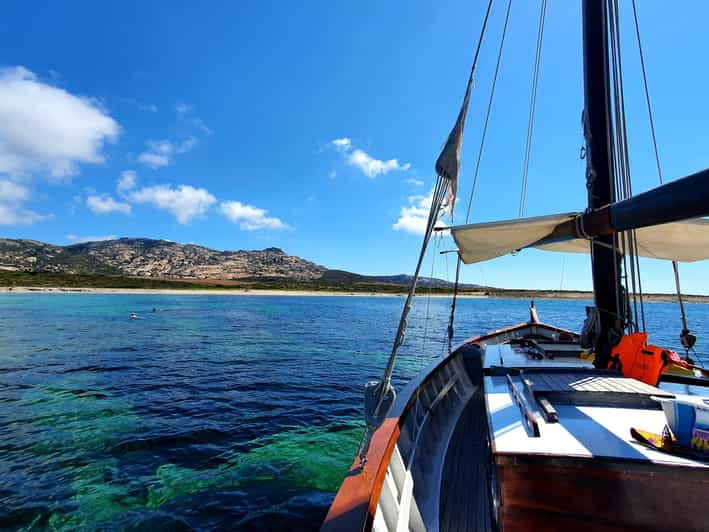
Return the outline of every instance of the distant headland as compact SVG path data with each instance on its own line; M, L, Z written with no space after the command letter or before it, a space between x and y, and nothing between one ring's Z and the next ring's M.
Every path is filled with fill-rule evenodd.
M219 251L196 245L141 238L121 238L117 239L59 246L31 240L0 239L0 292L27 292L122 293L129 292L170 293L330 295L398 295L406 292L411 279L409 275L368 276L340 270L333 270L287 253L278 248L248 251ZM458 289L462 297L488 297L542 299L592 299L592 293L582 291L505 289L463 283ZM449 281L433 278L421 278L417 293L449 297L454 285ZM646 299L652 301L676 301L674 294L646 294ZM709 296L686 295L685 301L707 303Z

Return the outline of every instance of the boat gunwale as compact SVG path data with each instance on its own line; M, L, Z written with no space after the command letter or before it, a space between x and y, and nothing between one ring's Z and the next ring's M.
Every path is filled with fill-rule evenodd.
M460 344L450 353L443 358L435 361L421 371L418 376L406 385L396 399L387 417L380 427L373 433L366 463L361 467L359 456L355 458L331 505L321 529L323 531L332 531L344 529L371 530L386 472L395 446L398 441L401 427L405 422L423 388L435 374L454 360L460 348L469 344L467 340ZM366 508L364 499L368 493Z
M331 505L321 528L324 532L344 529L355 530L371 530L386 472L390 462L394 447L398 441L400 430L419 396L423 387L444 367L453 361L462 347L474 345L481 349L477 344L481 341L528 327L532 328L536 327L556 332L562 332L578 338L577 333L543 323L525 322L464 340L442 359L435 360L425 368L411 381L405 386L397 397L385 421L372 435L367 461L361 466L359 456L355 458Z
M423 387L442 369L454 360L462 347L473 346L483 350L488 340L528 328L533 335L535 328L569 335L577 342L579 338L579 334L569 330L539 322L523 322L464 340L442 359L434 360L404 387L394 402L388 416L372 436L367 460L362 467L359 461L359 456L355 458L330 507L321 529L326 532L345 529L350 530L371 530L385 477L395 446L398 441L401 429L419 396ZM625 463L638 467L648 463L643 461L608 457L590 457L570 455L504 453L495 451L494 438L491 444L494 467L498 466L497 459L506 460L512 459L590 461L597 460L605 464L621 467ZM688 470L696 470L703 468L689 465L671 465L660 463L652 463L658 467L682 467ZM487 421L490 423L490 412L485 395Z

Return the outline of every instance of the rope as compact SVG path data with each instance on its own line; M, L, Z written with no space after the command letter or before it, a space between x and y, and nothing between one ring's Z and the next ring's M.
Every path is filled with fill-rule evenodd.
M646 103L648 113L651 135L659 181L662 186L663 182L663 177L658 146L655 132L654 119L649 92L649 86L647 78L643 49L640 35L639 24L635 0L632 0L632 7L636 33L636 37L640 59ZM689 332L684 305L681 292L680 283L679 269L677 261L673 260L672 263L675 281L676 292L680 310L682 326L682 333Z
M615 121L615 125L617 140L614 153L614 158L617 169L616 185L619 199L632 197L632 183L628 148L627 125L625 111L623 74L620 41L620 30L617 0L610 0L610 27L613 75L613 86ZM635 330L639 330L638 315L641 317L642 329L646 329L643 294L641 281L639 256L635 231L631 230L622 234L623 260L625 275L626 297L628 292L628 282L627 261L630 261L630 284L632 288L632 294L634 310L631 323Z
M476 163L473 175L472 183L466 213L465 224L469 222L472 204L475 192L477 179L478 175L488 127L496 85L500 67L503 50L511 8L512 0L508 0L507 8L497 57L495 70L486 112ZM461 262L460 256L458 256L456 268L456 276L450 314L448 329L448 338L449 354L452 349L452 340L454 329L454 318L459 285ZM486 16L485 23L487 22L487 14ZM477 60L477 51L475 58Z
M423 334L422 347L421 351L422 357L425 357L427 335L430 318L431 287L429 287L426 303L426 309L424 323L424 329ZM431 270L429 280L434 278L435 265L435 261L437 253L437 250L440 245L440 239L436 239L436 237L434 234L434 240L435 244L431 259Z
M524 211L529 167L531 151L532 137L535 115L537 90L541 60L541 56L546 8L546 0L542 0L540 12L536 49L534 69L531 92L527 134L525 150L524 167L520 197L518 217L521 218Z
M432 198L432 202L423 243L413 278L413 282L408 294L402 313L393 347L382 379L383 389L387 389L390 385L392 372L398 349L404 341L407 325L407 320L411 309L412 303L426 250L428 244L449 186L450 182L447 178L439 177L436 184Z
M465 223L467 224L469 220L478 174L488 126L498 76L505 39L506 35L511 8L512 0L509 0L506 13L496 64L494 75L483 128L480 145L473 177L471 191L467 208Z

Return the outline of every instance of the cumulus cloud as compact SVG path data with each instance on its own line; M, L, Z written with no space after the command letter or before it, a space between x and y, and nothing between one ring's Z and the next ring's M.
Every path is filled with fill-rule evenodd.
M47 216L36 213L23 207L23 203L27 201L30 197L30 191L26 186L4 179L0 181L0 225L29 225L47 218Z
M373 178L380 174L385 174L393 170L401 171L410 169L410 163L400 164L397 159L392 159L384 161L374 158L367 153L360 149L354 149L349 155L348 162L357 167L368 177Z
M138 158L140 162L153 169L154 169L171 164L171 158L173 150L172 143L166 140L160 140L156 141L147 141L148 150L140 154Z
M174 215L180 224L186 224L196 217L201 216L218 200L204 188L196 188L186 185L181 185L176 188L172 188L168 185L159 185L157 186L145 187L131 193L129 199L136 203L149 203L160 209L165 210Z
M392 227L394 230L406 232L417 235L424 235L425 233L430 209L432 201L432 193L425 196L423 195L410 196L408 199L408 205L401 208L399 217L396 222ZM440 220L436 222L436 227L446 227Z
M101 163L104 159L102 152L104 143L114 141L119 133L119 126L96 101L71 94L65 90L40 81L34 73L22 66L0 69L0 172L13 176L23 176L46 172L52 178L66 179L77 173L79 163Z
M147 142L148 149L139 155L138 160L150 168L155 169L172 164L175 154L180 154L188 152L196 146L198 141L195 137L190 136L177 144L165 139L161 140L152 140Z
M190 112L192 108L190 105L183 103L178 103L176 106L176 111L181 114L189 113Z
M342 153L348 163L360 169L366 175L371 178L381 174L385 174L391 171L404 171L410 168L410 163L401 164L397 159L381 160L375 158L360 148L354 148L350 138L344 137L329 141L328 146L336 151Z
M333 148L339 151L347 152L351 148L352 144L351 139L346 137L335 139L328 144Z
M410 178L405 180L405 183L414 185L415 186L423 186L424 184L425 183L421 180L413 178Z
M114 235L90 236L78 236L70 234L66 236L68 241L75 243L95 242L99 241L114 240L118 237Z
M134 189L136 185L137 181L137 172L130 170L121 173L117 183L116 189L119 194L124 194L130 190Z
M116 212L118 213L129 214L131 213L131 207L129 204L116 201L110 195L91 195L87 197L86 203L91 211L97 214L108 214Z
M289 226L283 223L280 219L273 217L269 217L266 210L236 201L221 202L220 207L223 215L227 217L232 223L238 223L242 230L253 231L263 229L287 229Z

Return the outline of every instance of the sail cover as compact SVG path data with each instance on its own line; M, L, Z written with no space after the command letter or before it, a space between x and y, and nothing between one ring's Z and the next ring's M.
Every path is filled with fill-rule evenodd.
M557 226L574 218L580 213L561 214L488 223L466 225L449 228L458 247L460 255L464 263L469 264L487 260L530 247L550 251L580 253L590 253L590 241L583 239L571 239L546 243ZM642 228L635 230L638 247L638 254L643 257L690 262L709 259L709 220L701 218Z

